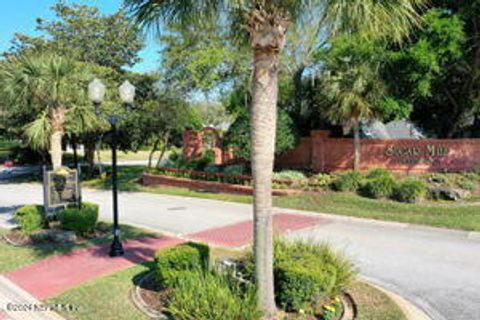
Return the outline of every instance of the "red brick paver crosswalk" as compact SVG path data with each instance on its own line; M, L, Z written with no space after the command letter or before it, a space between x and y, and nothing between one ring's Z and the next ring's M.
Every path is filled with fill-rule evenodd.
M54 296L91 279L121 270L145 261L151 260L155 251L176 245L182 242L180 239L168 237L162 237L158 238L147 238L125 241L124 246L126 254L122 257L111 258L108 254L109 249L109 245L103 245L77 250L71 253L47 258L38 262L16 270L6 274L5 276L40 300L46 299Z
M192 234L187 237L193 240L200 241L219 246L236 247L244 246L250 243L253 237L253 221L246 221L238 223L208 230ZM293 231L315 226L319 224L326 223L326 220L320 217L295 214L289 214L282 213L274 215L273 219L274 227L276 233L284 233L289 231Z

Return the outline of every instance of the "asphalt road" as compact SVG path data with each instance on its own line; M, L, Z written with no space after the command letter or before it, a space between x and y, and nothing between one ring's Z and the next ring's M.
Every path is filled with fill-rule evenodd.
M329 222L309 229L293 233L289 237L299 237L330 242L356 262L362 276L388 289L401 295L421 308L434 319L443 320L480 320L480 234L408 225L404 224L379 222L370 220L323 215ZM251 219L251 207L247 205L208 200L140 193L120 193L121 222L148 228L172 234L182 235ZM39 184L0 184L0 226L6 226L10 223L12 211L19 206L31 202L41 203L42 192ZM111 221L111 200L110 191L84 190L83 195L85 200L98 202L101 207L101 219ZM292 210L277 209L282 212L292 212Z

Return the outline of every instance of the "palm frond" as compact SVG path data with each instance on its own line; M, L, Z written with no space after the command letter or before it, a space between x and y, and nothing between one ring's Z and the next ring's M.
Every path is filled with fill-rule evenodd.
M127 13L132 16L136 24L143 28L159 33L164 23L178 23L182 24L191 23L203 19L207 19L217 14L225 3L225 1L219 0L197 0L193 1L187 0L124 0L124 4L127 9Z
M50 142L50 137L52 132L52 128L48 117L48 113L45 109L45 111L41 113L39 117L31 123L25 127L25 136L29 144L33 149L40 150L47 150L49 146Z
M404 37L407 36L412 28L421 24L421 18L419 12L425 7L428 0L328 0L324 16L325 21L330 24L333 30L339 32L356 32L363 33L369 36L390 37L396 41L401 42Z

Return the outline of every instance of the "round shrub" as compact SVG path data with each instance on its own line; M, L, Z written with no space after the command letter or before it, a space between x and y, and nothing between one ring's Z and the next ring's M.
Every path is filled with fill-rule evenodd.
M42 229L45 225L45 219L44 210L43 206L37 205L27 205L15 211L15 217L19 225L22 232L27 235L31 235L35 231Z
M327 187L331 185L333 180L331 175L322 173L316 175L311 178L311 184L315 186L323 187Z
M293 242L277 241L275 244L275 249L274 253L275 257L274 267L275 285L275 292L277 303L284 309L288 311L295 311L304 310L308 312L312 312L316 309L323 298L332 298L338 295L346 289L354 280L356 273L352 263L334 251L330 246L323 244L317 244L312 242L300 241Z
M362 187L361 192L364 196L376 199L387 197L385 198L391 197L396 186L396 182L394 177L390 174L386 175L380 175L374 178L368 179Z
M99 212L99 208L97 204L85 202L83 202L81 208L71 207L66 209L60 213L59 218L61 225L62 229L73 231L77 234L83 236L93 233L95 229L96 225L98 221Z
M162 285L168 287L172 286L174 283L183 272L195 270L205 270L209 268L209 247L206 245L190 242L178 246L159 251L155 255L155 268L157 281Z
M370 170L367 174L366 179L374 179L382 177L393 177L393 175L388 170L381 168L377 168Z
M357 191L361 184L363 179L362 180L362 176L359 172L353 171L349 171L342 173L337 175L337 176L333 182L333 188L338 191Z
M304 173L300 171L292 170L283 170L285 171L275 172L273 175L273 179L276 180L288 180L295 181L307 179Z
M417 202L422 198L423 198L427 191L425 184L420 180L416 178L410 177L404 179L397 184L394 189L393 196L394 199L401 202L413 203Z

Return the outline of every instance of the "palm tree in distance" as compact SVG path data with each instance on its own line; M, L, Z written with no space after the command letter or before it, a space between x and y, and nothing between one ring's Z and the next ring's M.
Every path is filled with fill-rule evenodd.
M57 55L36 53L12 57L0 67L0 91L12 112L23 109L29 109L34 111L35 118L25 128L25 134L31 146L36 149L49 150L54 170L62 166L62 139L69 123L73 126L87 130L93 123L93 111L86 107L87 103L85 92L86 68L72 60Z
M234 34L248 41L253 58L251 117L252 172L254 184L254 241L255 275L259 305L266 318L274 316L276 309L274 298L273 265L273 251L272 238L273 232L271 208L272 206L271 185L274 158L277 106L279 61L286 42L286 34L290 25L294 24L305 8L315 4L323 16L320 23L326 32L354 31L377 35L388 35L399 41L411 28L419 22L418 7L424 4L426 0L322 0L175 0L124 0L127 9L136 21L145 28L160 32L165 25L173 22L191 26L206 20L217 21L228 24Z
M345 131L353 130L354 140L354 171L360 170L361 153L360 150L360 126L362 121L368 121L376 118L376 113L375 106L382 97L384 93L383 86L376 72L366 65L351 66L348 70L339 71L334 75L328 75L323 79L324 85L324 91L332 103L326 111L326 115L333 123L342 125Z

